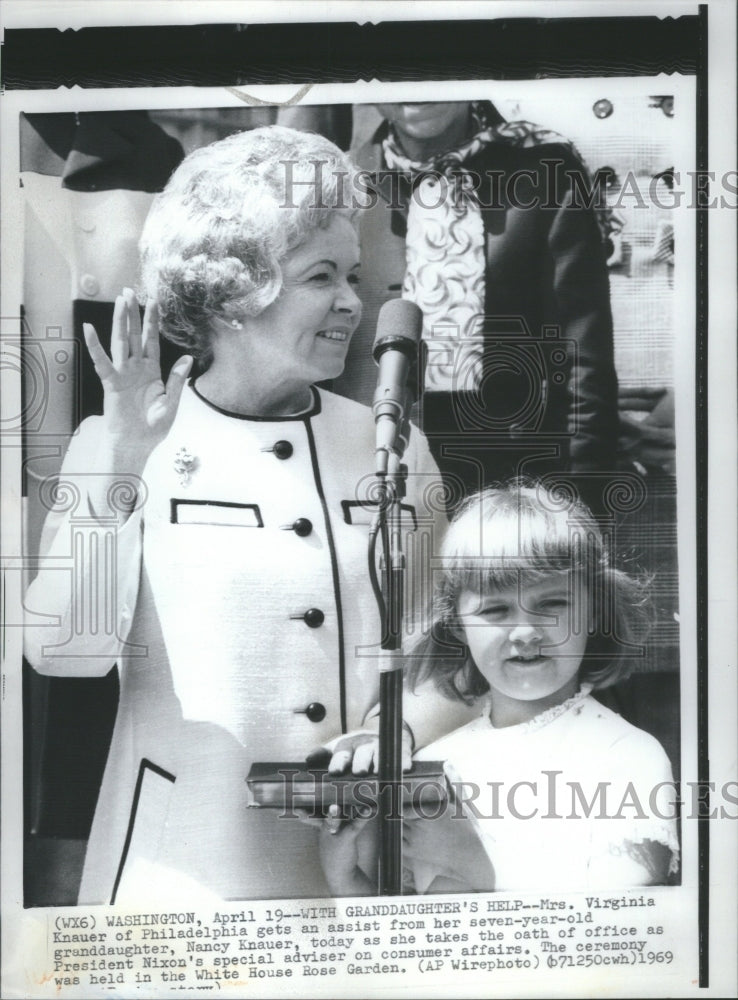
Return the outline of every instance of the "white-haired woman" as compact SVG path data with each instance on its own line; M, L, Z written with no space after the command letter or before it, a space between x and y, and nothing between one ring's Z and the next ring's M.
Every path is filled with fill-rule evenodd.
M186 157L151 210L142 238L143 284L148 303L141 328L137 301L129 289L116 301L110 358L89 326L84 333L105 393L104 416L86 420L71 443L45 530L43 567L28 593L27 653L36 670L56 675L101 675L117 663L121 674L118 716L87 851L79 902L170 899L204 890L229 898L327 895L315 849L315 830L270 811L247 810L246 774L253 760L297 760L332 736L360 727L377 700L379 620L366 569L367 497L373 466L373 414L363 406L315 388L315 383L340 375L361 308L357 293L359 255L351 193L353 167L336 146L321 137L271 126L232 136ZM408 450L408 529L437 533L438 477L423 438L415 434ZM197 359L197 376L187 381L192 357L180 359L164 386L158 360L158 328ZM67 567L72 554L75 574L54 572L60 556Z

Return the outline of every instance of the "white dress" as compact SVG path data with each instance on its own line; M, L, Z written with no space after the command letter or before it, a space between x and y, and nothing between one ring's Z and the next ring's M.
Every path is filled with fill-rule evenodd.
M421 750L415 759L444 760L447 776L458 800L464 801L463 812L471 821L494 867L496 891L605 888L608 881L608 860L623 853L638 856L639 848L647 839L665 845L671 852L670 871L677 871L679 855L675 813L675 792L670 762L658 741L597 702L585 687L576 696L526 723L498 729L491 724L488 709L477 719ZM416 887L423 892L441 870L421 865L415 872Z
M270 810L247 809L246 776L252 761L302 761L311 750L343 731L358 728L377 699L380 625L367 571L367 534L373 511L367 497L373 480L374 422L369 408L317 389L309 412L282 419L243 418L215 408L186 386L172 430L152 454L143 474L143 503L119 532L91 513L85 494L101 418L88 419L71 442L44 532L40 572L26 596L26 651L31 664L42 673L72 676L104 675L117 662L120 674L119 710L89 842L79 900L86 903L173 898L204 890L228 899L328 895L317 855L315 830ZM406 457L409 471L404 520L410 602L422 600L431 574L419 562L435 550L445 524L438 472L421 435L414 431ZM184 479L176 457L181 448L188 452Z

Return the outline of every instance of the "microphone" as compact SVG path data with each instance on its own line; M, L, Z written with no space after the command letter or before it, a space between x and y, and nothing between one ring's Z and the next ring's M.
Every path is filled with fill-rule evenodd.
M387 473L389 454L396 451L398 433L402 431L400 439L403 447L407 442L407 431L403 426L414 398L416 361L423 320L422 311L413 303L403 299L394 299L385 303L380 310L373 350L373 356L379 368L377 387L372 404L376 427L376 470L378 475L383 476Z

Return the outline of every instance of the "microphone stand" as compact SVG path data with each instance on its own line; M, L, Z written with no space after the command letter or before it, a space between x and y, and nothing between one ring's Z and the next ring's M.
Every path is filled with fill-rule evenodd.
M401 464L399 455L393 452L389 455L387 477L382 483L383 498L380 502L380 518L384 521L382 536L384 552L382 557L386 623L381 640L382 649L391 654L380 669L378 798L379 806L379 840L380 848L378 886L378 895L400 895L402 891L402 710L403 674L401 657L405 558L402 548L401 507L405 492L407 468Z
M381 357L388 351L398 352L408 363L404 389L399 392L388 371L385 382L380 378L372 407L377 427L376 469L379 498L378 509L371 528L369 544L369 572L379 607L382 626L381 647L385 654L380 661L379 744L378 778L379 836L378 894L399 896L402 892L402 697L403 679L402 656L403 601L405 577L405 559L402 549L402 501L405 495L407 469L401 462L410 434L409 413L418 379L415 350L422 333L422 312L413 304L398 298L385 303L381 311L373 354L381 369ZM382 539L382 588L378 583L374 553L377 537ZM391 366L396 381L402 368L396 365L404 359L396 358Z
M402 895L402 736L403 670L402 651L403 603L406 563L402 547L402 502L406 495L407 466L400 462L409 441L410 429L409 417L403 416L396 433L393 451L387 451L378 464L380 469L386 467L386 474L378 473L380 492L376 529L381 534L383 551L380 563L382 571L383 624L381 646L390 655L383 660L380 669L378 789L380 850L378 880L378 895ZM410 400L406 399L404 414L409 412Z

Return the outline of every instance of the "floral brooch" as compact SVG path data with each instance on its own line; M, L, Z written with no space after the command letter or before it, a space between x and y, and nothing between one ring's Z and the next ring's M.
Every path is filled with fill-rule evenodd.
M198 459L188 451L186 447L180 447L175 455L174 462L174 469L179 477L179 482L182 487L188 487L191 475L198 465Z

